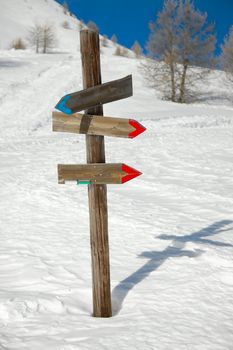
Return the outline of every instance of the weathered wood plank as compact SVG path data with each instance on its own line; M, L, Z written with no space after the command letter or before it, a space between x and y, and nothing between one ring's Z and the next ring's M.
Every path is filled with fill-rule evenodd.
M66 114L71 114L93 107L115 101L120 100L132 96L133 92L132 83L132 74L121 79L116 80L106 83L102 84L100 83L95 86L87 88L81 91L75 92L67 95L62 98L55 107L57 109Z
M141 124L136 121L132 119L117 118L109 117L104 117L92 115L78 114L74 114L69 116L65 114L58 112L53 112L53 131L58 132L64 132L82 134L95 135L99 135L116 137L129 138L133 138L137 136L146 130Z
M65 184L66 181L88 181L92 184L121 184L126 182L142 174L133 168L121 163L105 164L107 163L97 163L95 164L83 164L79 165L75 164L68 165L58 164L58 180L59 184Z
M121 184L121 179L124 174L122 170L122 164L107 164L105 163L101 164L97 163L95 164L88 164L78 165L74 164L70 165L66 165L58 164L58 181L63 184L67 181L86 180L90 181L93 184Z

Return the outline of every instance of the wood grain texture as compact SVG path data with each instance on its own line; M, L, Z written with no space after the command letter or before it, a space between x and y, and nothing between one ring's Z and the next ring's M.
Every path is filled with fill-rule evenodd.
M87 180L94 184L122 184L122 177L125 176L125 172L122 169L122 163L106 164L95 163L97 164L88 164L78 165L74 164L68 165L58 164L58 182L63 185L67 181L72 181L81 180L79 181Z
M93 317L112 317L110 275L109 253L108 230L107 192L107 185L94 185L90 184L88 188L90 219L90 235L91 245L92 267L93 297ZM85 30L80 32L80 44L82 61L83 83L84 89L98 85L102 83L101 78L100 56L99 39L98 33L90 30ZM86 135L87 163L105 163L105 157L104 136L96 136ZM87 109L84 114L95 115L103 115L103 107L100 105L96 107Z
M129 119L119 118L95 116L93 114L92 116L81 114L74 114L69 116L65 114L58 112L53 112L53 131L60 132L64 132L81 134L96 135L101 135L106 136L128 138L128 135L135 130L129 123Z
M130 75L120 79L109 82L76 92L69 94L69 99L66 103L66 107L72 110L73 113L81 111L86 109L92 107L116 101L127 98L131 96L133 92L132 87L132 76Z

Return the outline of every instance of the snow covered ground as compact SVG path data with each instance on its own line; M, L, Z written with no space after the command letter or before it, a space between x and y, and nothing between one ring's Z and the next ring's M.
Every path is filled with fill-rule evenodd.
M221 72L213 72L207 86L200 86L200 96L205 96L199 104L181 105L161 101L156 93L147 87L138 70L138 59L113 57L114 47L102 49L102 73L104 82L133 73L134 97L106 105L104 109L106 115L135 118L147 127L147 131L134 140L106 138L107 162L123 162L143 172L143 176L125 184L108 186L110 255L114 317L107 319L92 318L91 264L89 240L87 188L71 183L62 186L57 184L57 163L85 163L85 144L83 135L51 133L51 114L54 106L65 93L82 89L82 81L79 51L71 45L69 51L51 54L37 55L30 51L21 52L1 50L0 55L0 214L0 349L39 350L130 349L150 350L233 350L233 344L233 164L233 111L229 89ZM43 6L61 21L65 18L59 6L52 1L30 0L34 13L43 13ZM11 0L7 3L22 4L21 13L27 13L29 2ZM68 32L61 28L60 38L64 41ZM7 4L4 11L6 17L9 9Z

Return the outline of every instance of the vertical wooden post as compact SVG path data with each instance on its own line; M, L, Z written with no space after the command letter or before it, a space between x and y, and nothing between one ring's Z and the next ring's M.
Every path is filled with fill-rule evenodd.
M93 296L93 317L112 317L111 300L110 275L109 256L108 231L107 193L107 189L106 185L88 185L89 208L90 216L90 228L91 244L92 266ZM84 89L101 84L100 50L99 47L99 33L89 30L84 30L80 32L80 45L82 60L83 84ZM105 163L105 157L104 136L96 136L86 135L87 163ZM85 110L85 114L98 115L103 115L103 105Z

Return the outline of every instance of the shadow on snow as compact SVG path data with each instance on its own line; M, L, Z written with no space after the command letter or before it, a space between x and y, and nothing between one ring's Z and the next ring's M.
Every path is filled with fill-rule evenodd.
M157 237L163 240L172 240L171 244L164 250L160 252L158 251L149 251L143 252L137 257L149 259L143 266L119 283L112 291L113 309L113 314L116 315L121 309L123 302L130 290L131 290L151 273L161 266L167 259L172 258L186 257L193 258L200 256L205 251L196 249L194 251L185 249L185 244L191 242L201 244L207 244L220 247L233 247L232 244L207 239L207 237L232 230L232 228L223 228L233 223L233 221L227 220L223 220L213 224L201 230L185 236L167 235L164 234Z
M16 68L21 67L29 64L27 63L29 62L15 60L13 59L0 59L0 69L2 68L6 69L4 68Z

